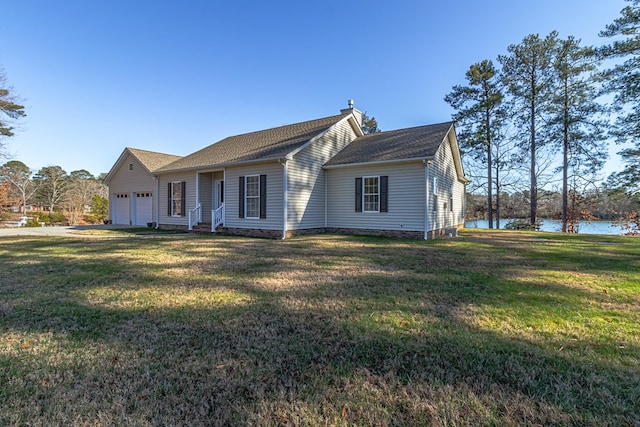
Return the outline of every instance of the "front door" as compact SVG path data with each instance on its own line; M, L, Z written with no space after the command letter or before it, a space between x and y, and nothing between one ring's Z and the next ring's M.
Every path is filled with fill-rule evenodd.
M213 197L214 203L214 209L218 209L224 202L224 181L220 180L215 180L214 183L214 193Z

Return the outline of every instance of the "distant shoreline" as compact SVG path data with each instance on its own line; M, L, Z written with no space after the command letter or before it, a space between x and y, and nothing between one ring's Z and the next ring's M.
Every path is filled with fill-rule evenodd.
M594 234L617 235L622 235L623 231L620 226L613 221L601 220L596 220L592 221L582 221L577 225L577 234ZM561 220L551 219L540 219L541 225L540 231L549 232L560 232L562 223ZM465 228L488 228L488 220L477 219L465 220ZM503 229L509 222L518 219L504 219L500 219L500 229ZM494 221L494 228L497 228Z

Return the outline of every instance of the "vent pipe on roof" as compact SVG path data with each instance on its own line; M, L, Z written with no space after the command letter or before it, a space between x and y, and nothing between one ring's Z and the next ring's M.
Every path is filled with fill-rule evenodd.
M349 99L348 102L348 107L349 108L340 110L342 114L345 114L352 113L357 121L359 126L362 126L362 112L354 108L354 103L353 99Z

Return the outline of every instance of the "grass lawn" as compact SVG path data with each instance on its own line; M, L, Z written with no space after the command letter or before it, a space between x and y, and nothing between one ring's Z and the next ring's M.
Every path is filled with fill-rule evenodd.
M324 235L278 241L233 237L115 232L55 238L17 237L0 239L0 425L283 425L288 426L367 425L640 425L640 238L467 230L459 238L422 241Z

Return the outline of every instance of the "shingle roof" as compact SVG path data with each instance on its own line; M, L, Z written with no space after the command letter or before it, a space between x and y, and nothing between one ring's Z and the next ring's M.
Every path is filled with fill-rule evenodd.
M163 172L182 169L188 169L272 159L283 158L287 155L326 130L344 118L347 113L328 117L235 136L226 138L185 157L161 168L158 170Z
M331 166L371 162L380 162L397 160L430 158L434 156L438 148L453 125L453 121L443 123L396 130L369 134L357 138L324 165Z
M183 157L180 156L167 154L132 148L128 148L129 152L136 157L138 161L142 164L151 172Z

